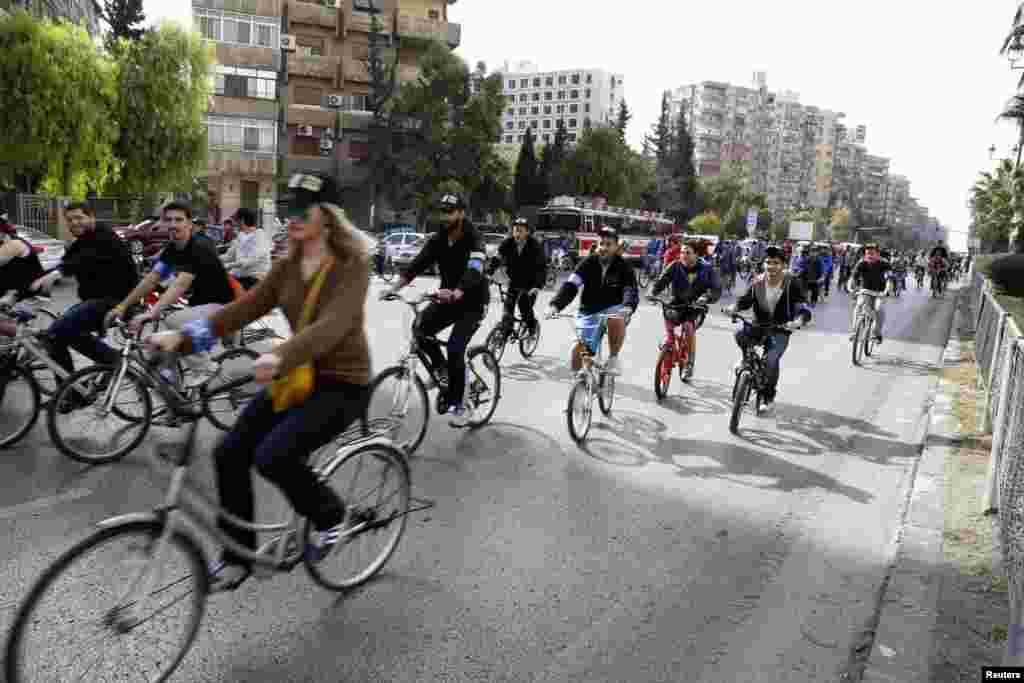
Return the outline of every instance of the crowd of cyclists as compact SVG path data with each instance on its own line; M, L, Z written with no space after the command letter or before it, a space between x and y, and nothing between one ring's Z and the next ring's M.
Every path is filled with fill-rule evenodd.
M346 505L306 466L306 458L364 414L372 379L365 313L375 243L347 219L331 177L298 173L289 181L289 255L272 263L270 241L249 210L238 211L239 236L224 255L197 231L189 205L173 201L162 208L160 218L171 230L171 240L143 276L125 242L97 221L87 202L72 203L65 211L73 240L57 268L45 273L33 249L10 228L0 229L0 288L26 298L47 290L64 275L76 278L78 301L40 335L55 360L72 372L71 348L97 364L115 365L117 352L104 341L105 330L121 319L132 332L164 315L165 329L146 338L150 351L183 355L194 381L201 381L210 350L249 324L279 308L294 334L253 360L252 375L266 390L248 404L215 453L217 485L223 507L241 520L253 519L252 468L277 485L299 513L310 519L320 533L307 551L317 558L326 557L343 532ZM882 252L877 245L792 247L791 243L685 241L679 234L651 242L643 268L656 274L648 292L641 291L635 266L624 258L627 247L614 228L602 227L592 250L575 258L575 267L552 297L546 313L553 318L580 297L575 319L579 340L570 352L569 365L579 372L583 354L596 354L607 331L609 354L605 370L612 375L620 373L619 356L643 295L655 299L669 293L663 312L667 345L680 325L701 326L709 309L741 275L751 284L724 313L753 312L753 322L737 329L734 340L742 348L754 343L764 345L767 373L761 399L769 410L775 400L782 362L792 331L808 324L818 303L830 296L833 284L858 295L857 304L877 307L876 341L882 341L884 322L882 301L914 273L920 287L925 270L942 282L970 265L939 244L921 252ZM417 326L424 350L437 368L446 368L448 417L452 427L465 427L474 409L465 403L467 375L466 352L486 316L492 275L502 267L509 281L501 325L510 326L517 308L530 334L540 334L534 307L553 260L568 256L568 241L554 252L532 234L527 220L518 218L493 259L487 257L483 235L466 216L466 203L459 194L444 194L436 205L442 224L394 284L380 291L380 299L392 298L433 267L441 280ZM216 589L236 589L253 571L244 559L226 552L210 573ZM690 334L684 381L693 377L697 335ZM255 547L255 534L223 526L243 547ZM434 335L451 327L444 354ZM150 306L139 305L156 292L162 292Z

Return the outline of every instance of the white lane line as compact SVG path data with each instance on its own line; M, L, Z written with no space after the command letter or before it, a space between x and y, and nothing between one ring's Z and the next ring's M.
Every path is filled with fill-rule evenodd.
M74 501L92 495L93 490L89 489L73 489L59 495L49 496L11 506L0 508L0 520L15 518L24 514L52 507L62 503Z

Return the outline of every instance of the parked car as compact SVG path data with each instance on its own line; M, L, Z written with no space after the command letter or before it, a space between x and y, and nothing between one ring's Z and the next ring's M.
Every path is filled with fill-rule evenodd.
M18 236L27 240L38 255L43 268L48 270L56 267L63 257L65 252L66 246L62 240L56 239L36 229L20 225L16 225Z
M157 216L151 216L141 222L131 226L124 226L113 229L115 233L129 244L133 255L137 258L147 257L157 254L170 240L170 230L165 227Z
M416 243L422 238L425 240L426 236L422 233L410 232L394 232L384 236L382 241L386 250L386 254L388 258L394 259L398 251L403 247Z
M426 243L427 239L426 235L419 235L415 241L403 243L401 246L396 248L391 257L391 260L395 267L401 269L407 268L421 250Z

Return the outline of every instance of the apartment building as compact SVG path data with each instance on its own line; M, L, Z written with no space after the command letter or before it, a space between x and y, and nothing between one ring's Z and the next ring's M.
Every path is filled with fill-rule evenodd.
M565 126L570 144L576 141L588 126L607 126L615 123L620 105L625 95L624 76L601 69L571 69L541 72L534 63L525 62L507 63L496 71L502 75L507 103L502 119L502 145L521 145L527 128L532 128L536 141L542 145L553 141L559 122Z
M0 4L0 15L6 14L17 9L23 9L36 16L54 19L65 19L73 23L84 27L91 36L99 36L99 13L101 5L93 0L9 0Z
M370 222L370 199L359 189L367 177L368 129L371 117L366 104L371 84L366 64L375 23L387 57L398 61L398 79L404 83L418 76L418 58L430 40L439 40L454 48L461 42L461 26L447 21L448 0L327 0L318 3L295 0L193 0L193 14L198 30L216 46L216 93L206 118L209 134L208 186L219 218L228 216L242 206L262 211L266 222L274 215L280 183L295 171L323 172L337 177L347 209L359 224Z

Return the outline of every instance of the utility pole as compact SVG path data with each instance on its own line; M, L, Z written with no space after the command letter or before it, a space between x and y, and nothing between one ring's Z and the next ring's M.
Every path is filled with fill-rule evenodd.
M295 38L287 33L288 28L287 3L282 3L282 11L280 33L280 41L278 77L277 81L278 115L277 119L278 133L275 175L275 196L280 200L282 186L286 186L286 179L288 175L286 165L286 156L289 143L287 119L288 107L288 54L296 51L297 47ZM274 216L278 216L278 210L275 203Z

